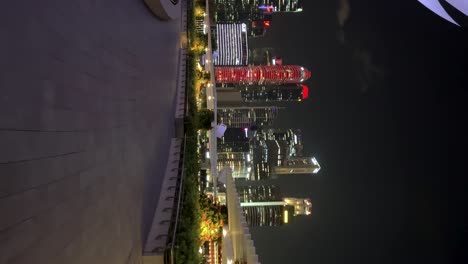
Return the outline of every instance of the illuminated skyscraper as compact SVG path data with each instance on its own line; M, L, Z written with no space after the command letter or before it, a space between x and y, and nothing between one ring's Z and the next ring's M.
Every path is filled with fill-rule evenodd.
M248 136L243 128L228 128L223 137L217 141L217 161L218 170L220 170L225 166L231 167L232 171L232 177L236 179L240 178L245 179L249 179L251 172L252 166L249 140Z
M252 180L270 179L274 174L274 168L286 164L287 160L298 156L302 156L303 147L302 143L300 130L284 129L263 128L258 130L252 141L253 163L253 172L251 176Z
M269 126L273 125L278 115L278 111L283 108L272 106L267 106L263 107L218 107L218 116L222 124L226 124L230 128L244 128L248 129L252 126Z
M307 86L303 84L287 84L283 85L257 86L247 86L243 89L240 90L241 95L243 102L255 103L260 102L276 102L297 101L301 101L309 97L309 90Z
M237 186L238 193L240 198L241 206L243 209L248 225L254 227L275 226L279 226L283 224L284 212L284 202L282 201L280 189L276 186L272 185L259 185L255 186L249 185L247 186Z
M289 223L291 217L301 215L310 215L311 213L312 204L309 199L301 198L282 198L280 190L276 185L247 185L245 186L237 186L238 193L240 198L241 206L243 209L248 225L253 227L274 226L280 226Z
M214 65L247 65L249 56L248 42L247 29L247 25L244 23L235 23L231 24L217 24L216 27L217 44L218 48L218 55L213 60Z
M307 174L315 174L320 171L321 167L315 157L303 157L300 156L296 157L291 157L286 160L281 165L273 167L272 173L276 175L284 175Z
M312 212L312 204L310 200L310 199L301 198L285 197L287 198L283 198L283 200L287 206L288 205L294 206L294 211L293 215L295 216L300 215L310 215Z
M295 65L264 65L260 66L227 67L215 67L215 78L217 83L251 84L261 85L276 84L292 84L301 83L310 78L311 72L303 67Z
M300 0L256 0L257 3L258 1L259 9L263 9L266 12L299 12L303 11L302 5L302 1Z

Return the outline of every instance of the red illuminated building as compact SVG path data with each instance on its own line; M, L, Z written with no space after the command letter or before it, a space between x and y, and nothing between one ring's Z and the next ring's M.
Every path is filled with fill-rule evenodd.
M311 72L303 67L295 65L263 65L259 66L228 67L215 67L215 77L217 83L253 84L261 85L276 84L292 84L301 83L310 78Z

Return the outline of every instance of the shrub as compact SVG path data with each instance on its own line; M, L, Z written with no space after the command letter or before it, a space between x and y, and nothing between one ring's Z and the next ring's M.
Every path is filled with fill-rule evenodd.
M199 111L198 116L199 129L202 129L209 130L213 127L211 125L214 119L214 112L211 110L207 109L203 109Z

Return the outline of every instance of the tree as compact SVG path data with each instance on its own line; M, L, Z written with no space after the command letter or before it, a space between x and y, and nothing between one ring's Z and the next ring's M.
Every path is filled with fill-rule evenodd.
M207 109L203 109L198 112L199 121L199 129L202 129L209 130L212 128L211 123L213 122L214 118L214 113L212 110Z

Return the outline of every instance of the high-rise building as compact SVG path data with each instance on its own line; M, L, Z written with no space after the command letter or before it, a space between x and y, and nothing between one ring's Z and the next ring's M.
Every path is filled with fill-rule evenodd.
M272 185L259 185L255 186L249 185L247 186L237 186L238 193L240 198L241 206L243 209L248 225L253 227L268 226L279 226L283 224L285 205L283 201L282 201L280 189L276 186Z
M303 84L284 84L282 85L237 85L225 86L221 88L217 88L217 101L219 107L229 107L245 105L254 106L259 106L270 105L273 103L280 106L293 102L301 102L309 97L309 88Z
M230 67L215 67L215 78L217 83L251 84L259 85L278 84L292 84L301 83L311 77L310 71L301 66L293 65L263 65L261 66L252 66Z
M236 187L240 198L241 206L244 212L248 225L253 227L278 226L289 223L290 217L300 215L310 215L312 204L309 199L301 198L282 198L280 189L274 185L269 185L262 184L258 185L241 185Z
M312 204L310 200L311 199L299 198L287 197L282 199L284 201L286 205L290 205L294 207L294 211L293 215L295 216L300 215L310 215L312 212Z
M297 101L301 101L308 98L309 94L309 90L307 86L303 84L287 84L283 85L256 86L246 86L240 90L241 96L243 102L255 103L260 102L276 102Z
M276 12L299 12L303 11L302 2L302 0L256 0L257 4L258 2L259 9L264 10L264 12L269 12L267 13Z
M249 152L217 152L217 169L220 170L226 166L229 166L232 170L232 178L237 179L249 180L250 178L252 168L252 164Z
M253 126L269 126L273 125L278 115L278 111L283 108L273 106L267 106L263 107L218 107L218 116L222 124L226 124L230 128L241 128L248 129L244 132L247 133L249 128Z
M320 171L321 167L315 157L303 157L300 156L296 157L291 157L287 159L284 163L278 166L274 166L272 169L272 173L276 175L284 175L307 174L315 174Z
M275 185L261 184L249 184L252 183L257 183L255 182L247 182L247 184L238 184L236 187L241 203L257 202L274 201L282 201L282 196L281 191L279 187Z
M217 141L217 162L218 170L220 170L225 166L229 166L232 170L232 174L233 178L238 179L249 179L251 174L252 167L252 163L249 139L243 128L228 128L223 137Z
M213 60L214 65L220 65L224 66L231 65L247 65L249 57L249 49L248 44L247 25L244 23L235 23L231 24L216 24L217 47L218 45L217 54Z
M262 128L257 131L251 143L253 156L253 172L251 176L251 180L259 180L271 178L274 173L274 168L285 164L287 160L297 156L302 156L302 151L303 149L300 130L284 129Z

